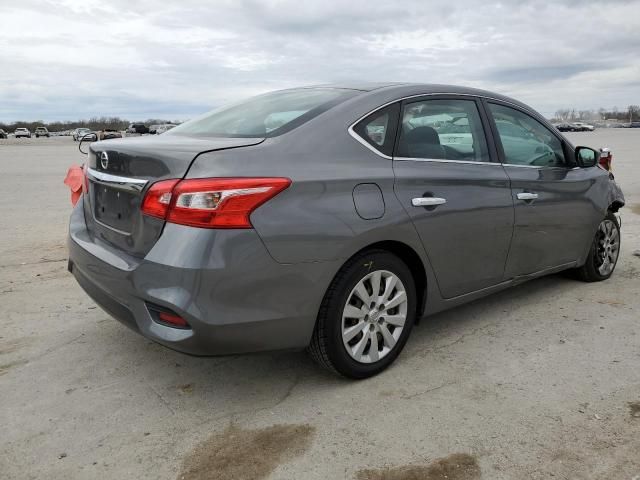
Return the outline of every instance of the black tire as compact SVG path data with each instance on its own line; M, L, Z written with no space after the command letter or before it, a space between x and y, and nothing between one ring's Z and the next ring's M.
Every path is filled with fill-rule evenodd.
M314 332L308 350L313 359L321 366L337 374L354 379L362 379L376 375L388 367L397 357L406 343L416 318L417 298L414 279L408 267L400 258L385 250L370 250L357 255L348 261L340 270L328 288L320 308ZM342 313L355 286L368 275L378 270L385 270L399 278L406 292L407 304L406 320L396 343L387 354L374 363L362 363L355 360L347 351L342 338Z
M609 212L600 224L608 221L612 222L617 234L617 254L613 263L613 268L607 273L603 274L599 269L602 264L601 258L602 252L599 244L602 237L602 233L599 226L597 231L594 236L587 260L584 265L574 270L575 276L579 279L586 282L594 282L606 280L612 275L618 260L620 251L620 228L618 220L613 213Z

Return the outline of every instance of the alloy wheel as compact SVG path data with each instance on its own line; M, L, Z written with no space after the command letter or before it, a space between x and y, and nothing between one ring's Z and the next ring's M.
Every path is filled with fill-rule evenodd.
M342 316L342 340L348 354L356 361L362 363L374 363L388 355L396 346L406 322L408 302L405 287L398 276L388 270L378 270L368 274L357 283L349 295Z
M600 225L596 234L595 265L600 275L605 276L609 275L614 270L619 253L620 242L618 229L612 220L606 219Z

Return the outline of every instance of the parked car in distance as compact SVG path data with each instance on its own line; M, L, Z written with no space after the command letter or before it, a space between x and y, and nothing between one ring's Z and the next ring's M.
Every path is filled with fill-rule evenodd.
M79 141L85 136L94 132L88 128L77 128L73 131L72 135L74 141Z
M118 131L113 129L106 129L99 131L97 135L97 140L105 140L118 138L122 138L122 134Z
M157 134L161 134L166 132L175 127L177 126L173 124L163 124L161 125L152 125L150 128L150 133Z
M575 131L594 131L595 127L592 125L581 122L573 122L573 124L576 129Z
M453 86L410 84L369 84L361 86L296 88L259 95L187 122L162 135L91 143L86 166L87 188L72 212L69 229L69 269L86 292L111 315L135 331L170 348L191 354L208 355L306 348L321 366L350 378L367 378L387 368L401 352L417 319L544 275L568 269L584 281L604 281L613 274L621 247L617 212L626 201L611 173L598 166L600 151L573 145L537 112L516 100L486 91Z
M631 122L629 125L630 128L640 128L640 121L633 121L635 122Z
M0 129L0 139L6 139L8 138L8 134L7 133L4 129Z
M15 139L16 138L31 138L31 132L26 128L16 128L14 132Z
M41 136L51 137L50 136L50 134L46 127L37 127L35 131L36 138L38 138Z
M145 125L142 123L133 123L135 124L130 124L126 131L127 134L146 134L150 133L150 129Z
M552 124L561 132L572 132L577 131L577 127L574 125L570 123L563 122L563 123Z

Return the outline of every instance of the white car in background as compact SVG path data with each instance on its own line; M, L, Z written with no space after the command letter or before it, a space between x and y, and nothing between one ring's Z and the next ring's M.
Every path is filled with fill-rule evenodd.
M150 131L155 133L156 134L161 134L175 127L177 125L171 124L164 124L160 125L153 125L150 127Z
M31 138L31 132L26 128L16 128L14 133L15 137L15 138L19 138L23 137L27 138Z
M586 123L580 122L573 122L573 126L577 127L578 131L594 131L595 127L592 125Z
M79 141L86 135L93 133L90 129L86 128L78 128L73 131L72 137L73 136L73 141Z

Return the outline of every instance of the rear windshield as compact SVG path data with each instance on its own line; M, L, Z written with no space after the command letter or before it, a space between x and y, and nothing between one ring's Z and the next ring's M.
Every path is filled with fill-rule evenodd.
M359 93L353 90L329 88L307 88L273 92L257 96L210 112L173 128L165 134L231 137L273 137L284 133L293 129L332 107Z

